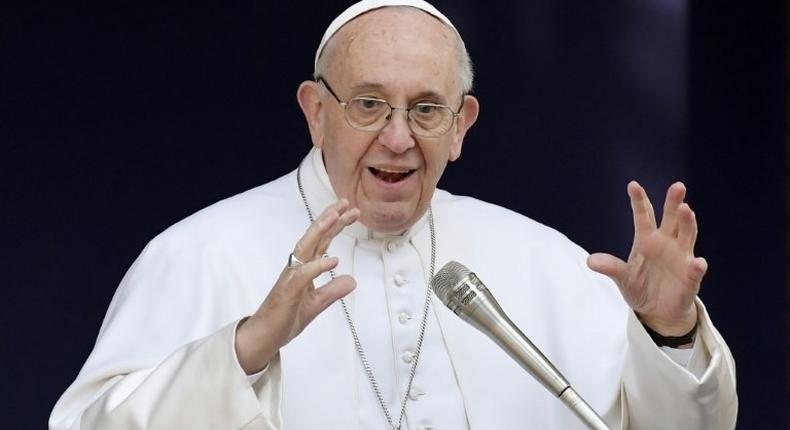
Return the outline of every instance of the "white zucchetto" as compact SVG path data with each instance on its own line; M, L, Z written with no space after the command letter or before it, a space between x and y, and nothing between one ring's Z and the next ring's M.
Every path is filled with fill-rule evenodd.
M362 0L352 5L334 19L328 27L324 34L316 52L314 63L314 68L317 68L318 61L323 50L328 40L344 25L358 16L369 11L383 7L394 6L407 6L416 8L426 12L438 19L454 30L460 39L460 35L457 30L447 17L430 4L425 1L419 0Z

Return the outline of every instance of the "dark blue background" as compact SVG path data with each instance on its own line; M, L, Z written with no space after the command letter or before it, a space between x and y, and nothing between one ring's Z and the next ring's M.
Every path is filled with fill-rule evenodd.
M291 170L309 148L308 136L294 96L298 82L311 76L313 52L327 24L347 2L239 2L117 1L112 4L30 3L0 12L0 141L1 241L0 266L3 379L0 428L42 428L56 399L74 378L90 350L115 286L144 244L170 224L215 201L267 181ZM783 145L785 12L783 2L735 2L663 0L590 2L579 0L533 0L485 6L475 0L435 2L460 28L477 67L476 95L483 105L479 122L467 137L463 157L448 169L441 187L505 205L561 230L590 251L607 250L626 256L632 235L625 185L632 177L643 182L659 208L663 193L672 180L684 180L701 225L698 251L711 265L700 295L737 358L741 429L781 428L786 422L787 294L785 284L785 150Z

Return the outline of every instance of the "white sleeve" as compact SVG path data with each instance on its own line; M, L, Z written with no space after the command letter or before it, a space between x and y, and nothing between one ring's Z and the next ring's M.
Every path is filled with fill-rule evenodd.
M699 324L694 348L688 357L689 361L687 366L678 363L658 348L646 332L634 314L630 311L627 329L628 346L622 380L622 428L631 430L660 428L675 429L731 429L735 427L737 412L737 399L734 360L724 340L712 324L703 304L698 298Z
M258 372L253 374L247 375L247 380L250 385L254 385L256 382L260 380L263 375L267 373L267 372L270 367L270 363L266 363L268 364L262 370Z
M709 363L710 358L704 347L702 342L697 341L697 337L695 334L692 348L682 349L665 346L660 347L660 350L676 363L691 372L696 378L701 378Z
M280 413L280 381L279 358L271 362L269 367L252 386L237 361L232 347L236 324L234 323L205 338L187 344L172 353L154 368L142 369L125 374L108 376L95 384L91 393L66 393L57 404L50 419L50 430L105 429L174 429L178 428L201 429L278 429L282 427Z
M281 376L279 355L252 384L239 364L235 352L235 334L238 321L260 302L262 291L246 286L237 261L217 248L196 246L187 252L168 241L153 240L126 274L113 299L92 352L76 379L54 407L49 422L50 430L225 429L281 429Z

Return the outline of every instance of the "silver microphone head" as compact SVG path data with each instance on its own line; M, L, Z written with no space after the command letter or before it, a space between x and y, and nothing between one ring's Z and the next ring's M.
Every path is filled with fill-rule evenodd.
M455 261L450 261L437 272L431 281L431 286L435 294L439 297L442 302L446 304L449 296L453 290L463 282L463 279L472 272L462 264Z
M489 291L479 278L465 266L455 261L450 261L437 272L430 282L432 289L436 295L451 311L490 338L553 394L560 397L576 415L592 429L608 429L605 423L585 401L571 388L569 383L542 353L518 328L507 316Z
M457 315L467 314L473 310L474 304L473 300L480 294L486 290L485 285L479 280L475 274L462 264L455 261L450 261L437 272L431 281L431 287L439 299L452 311Z

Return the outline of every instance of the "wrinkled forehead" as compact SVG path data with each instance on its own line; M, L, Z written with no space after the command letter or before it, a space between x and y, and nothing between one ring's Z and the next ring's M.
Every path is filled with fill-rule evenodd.
M336 18L332 22L327 29L324 34L316 52L314 62L314 68L317 69L319 59L330 39L344 26L358 17L371 11L387 7L404 6L414 8L422 11L434 17L450 28L456 37L461 40L460 34L447 17L427 2L420 0L363 0L348 8Z

